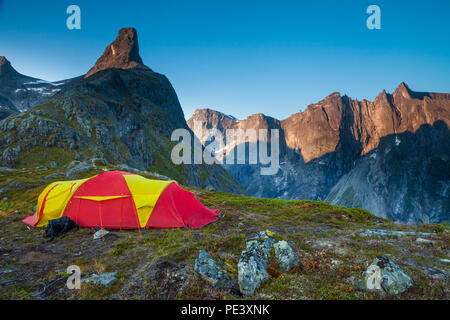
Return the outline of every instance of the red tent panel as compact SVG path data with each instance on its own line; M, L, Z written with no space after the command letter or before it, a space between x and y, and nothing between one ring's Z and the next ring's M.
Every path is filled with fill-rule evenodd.
M191 228L200 228L207 224L218 220L217 215L220 210L212 210L207 208L196 199L193 194L183 189L176 183L170 183L161 194L147 223L146 228L168 228L189 226Z

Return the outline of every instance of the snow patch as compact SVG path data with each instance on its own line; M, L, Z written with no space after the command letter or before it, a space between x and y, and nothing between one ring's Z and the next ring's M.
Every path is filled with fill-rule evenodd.
M30 85L45 84L55 86L59 86L64 85L66 81L58 82L51 82L44 80L38 80L36 81L35 81L24 83L24 85Z

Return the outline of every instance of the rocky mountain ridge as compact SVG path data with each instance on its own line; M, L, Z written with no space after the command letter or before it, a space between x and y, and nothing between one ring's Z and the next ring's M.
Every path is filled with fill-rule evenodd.
M380 216L412 223L423 222L438 222L450 219L450 205L448 199L448 189L450 182L448 175L450 151L448 146L450 118L450 94L441 93L415 92L402 82L392 95L384 91L373 101L358 101L335 92L319 102L308 106L305 111L297 113L281 121L261 114L252 115L244 120L236 120L210 109L197 110L187 123L195 133L194 120L201 123L201 130L216 129L223 131L227 129L280 129L280 170L275 176L260 176L258 165L226 165L227 170L253 195L263 197L274 197L284 199L326 199L336 204L361 207L368 209ZM371 169L372 180L366 178L367 170L360 169L377 158L378 165ZM359 168L358 179L349 179L347 174L355 174L354 168ZM418 177L410 168L417 168L421 173ZM399 172L400 167L405 171Z
M0 56L0 120L3 119L12 114L27 110L32 107L39 104L44 103L50 99L55 94L60 91L65 86L79 79L78 78L68 79L60 81L51 82L31 77L21 74L14 69L9 61L4 56Z
M219 190L242 192L238 182L220 166L194 165L175 165L171 160L171 151L174 144L170 139L173 131L180 128L188 129L181 107L174 89L166 77L145 67L133 67L135 60L139 57L137 37L129 39L123 36L136 34L133 28L119 30L119 38L112 44L120 44L116 53L128 52L134 60L122 68L107 68L108 62L101 58L90 72L88 77L82 77L66 85L48 100L23 112L11 115L0 122L0 167L23 168L54 165L63 167L75 160L88 163L94 158L111 165L124 165L144 171L156 172L191 186L203 187L212 186Z

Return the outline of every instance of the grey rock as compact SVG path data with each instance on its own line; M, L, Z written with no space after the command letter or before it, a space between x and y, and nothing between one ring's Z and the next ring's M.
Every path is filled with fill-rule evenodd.
M261 231L256 236L247 240L246 244L246 248L241 254L238 264L238 283L242 294L247 296L252 295L257 288L258 288L270 278L267 271L269 256L270 258L272 245L276 241L264 231Z
M431 240L422 238L418 238L414 241L417 243L422 244L432 244L432 245L436 243L436 241Z
M69 179L73 179L77 178L77 175L84 172L91 170L94 168L93 166L87 163L83 162L79 163L69 169L66 173L66 177Z
M205 189L207 191L216 191L216 190L212 185L208 185Z
M273 245L275 252L275 258L278 260L280 264L280 268L285 271L287 271L291 269L300 265L300 260L298 255L286 241L282 240L283 241L279 241Z
M360 236L367 237L369 236L381 238L388 237L392 237L413 236L427 236L434 235L436 234L430 233L419 232L399 231L392 230L376 229L360 229Z
M59 178L60 176L60 174L56 173L49 175L44 177L45 182L46 181L55 180Z
M81 282L93 283L102 285L106 286L110 286L114 284L117 280L116 276L118 272L104 272L106 273L99 274L95 274L87 278L81 280Z
M447 272L437 268L427 266L423 268L428 275L433 279L438 280L443 280L447 281L448 280L448 276Z
M233 274L231 268L219 260L219 264L210 254L203 250L200 250L199 256L196 260L194 270L204 279L217 288L223 290L230 290L236 287L236 278Z
M0 172L9 172L16 171L16 169L14 169L6 167L0 167Z
M373 290L378 291L383 294L392 295L397 295L406 292L414 283L411 277L402 270L396 263L385 257L376 257L366 271L363 272L357 283L358 287L364 290Z
M1 274L8 274L13 272L13 270L11 269L3 269L5 270L1 270L0 273Z
M107 236L110 232L109 231L104 229L99 229L101 230L96 231L93 236L93 239L96 240L102 239Z

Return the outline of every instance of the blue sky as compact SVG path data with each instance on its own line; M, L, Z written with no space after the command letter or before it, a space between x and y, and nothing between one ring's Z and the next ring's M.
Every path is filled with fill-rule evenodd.
M254 113L264 113L281 120L336 91L354 98L372 100L384 89L391 93L401 81L407 82L412 90L423 91L450 92L450 0L418 1L364 1L322 1L182 0L138 1L74 0L34 1L0 0L0 55L5 55L19 72L48 80L58 80L86 73L116 36L120 27L135 27L138 31L141 53L144 63L155 71L165 74L175 88L187 118L191 116L196 108L209 107L242 118ZM72 4L80 5L83 24L81 30L67 30L66 25L66 7ZM369 30L366 26L366 9L371 3L381 7L381 30Z

